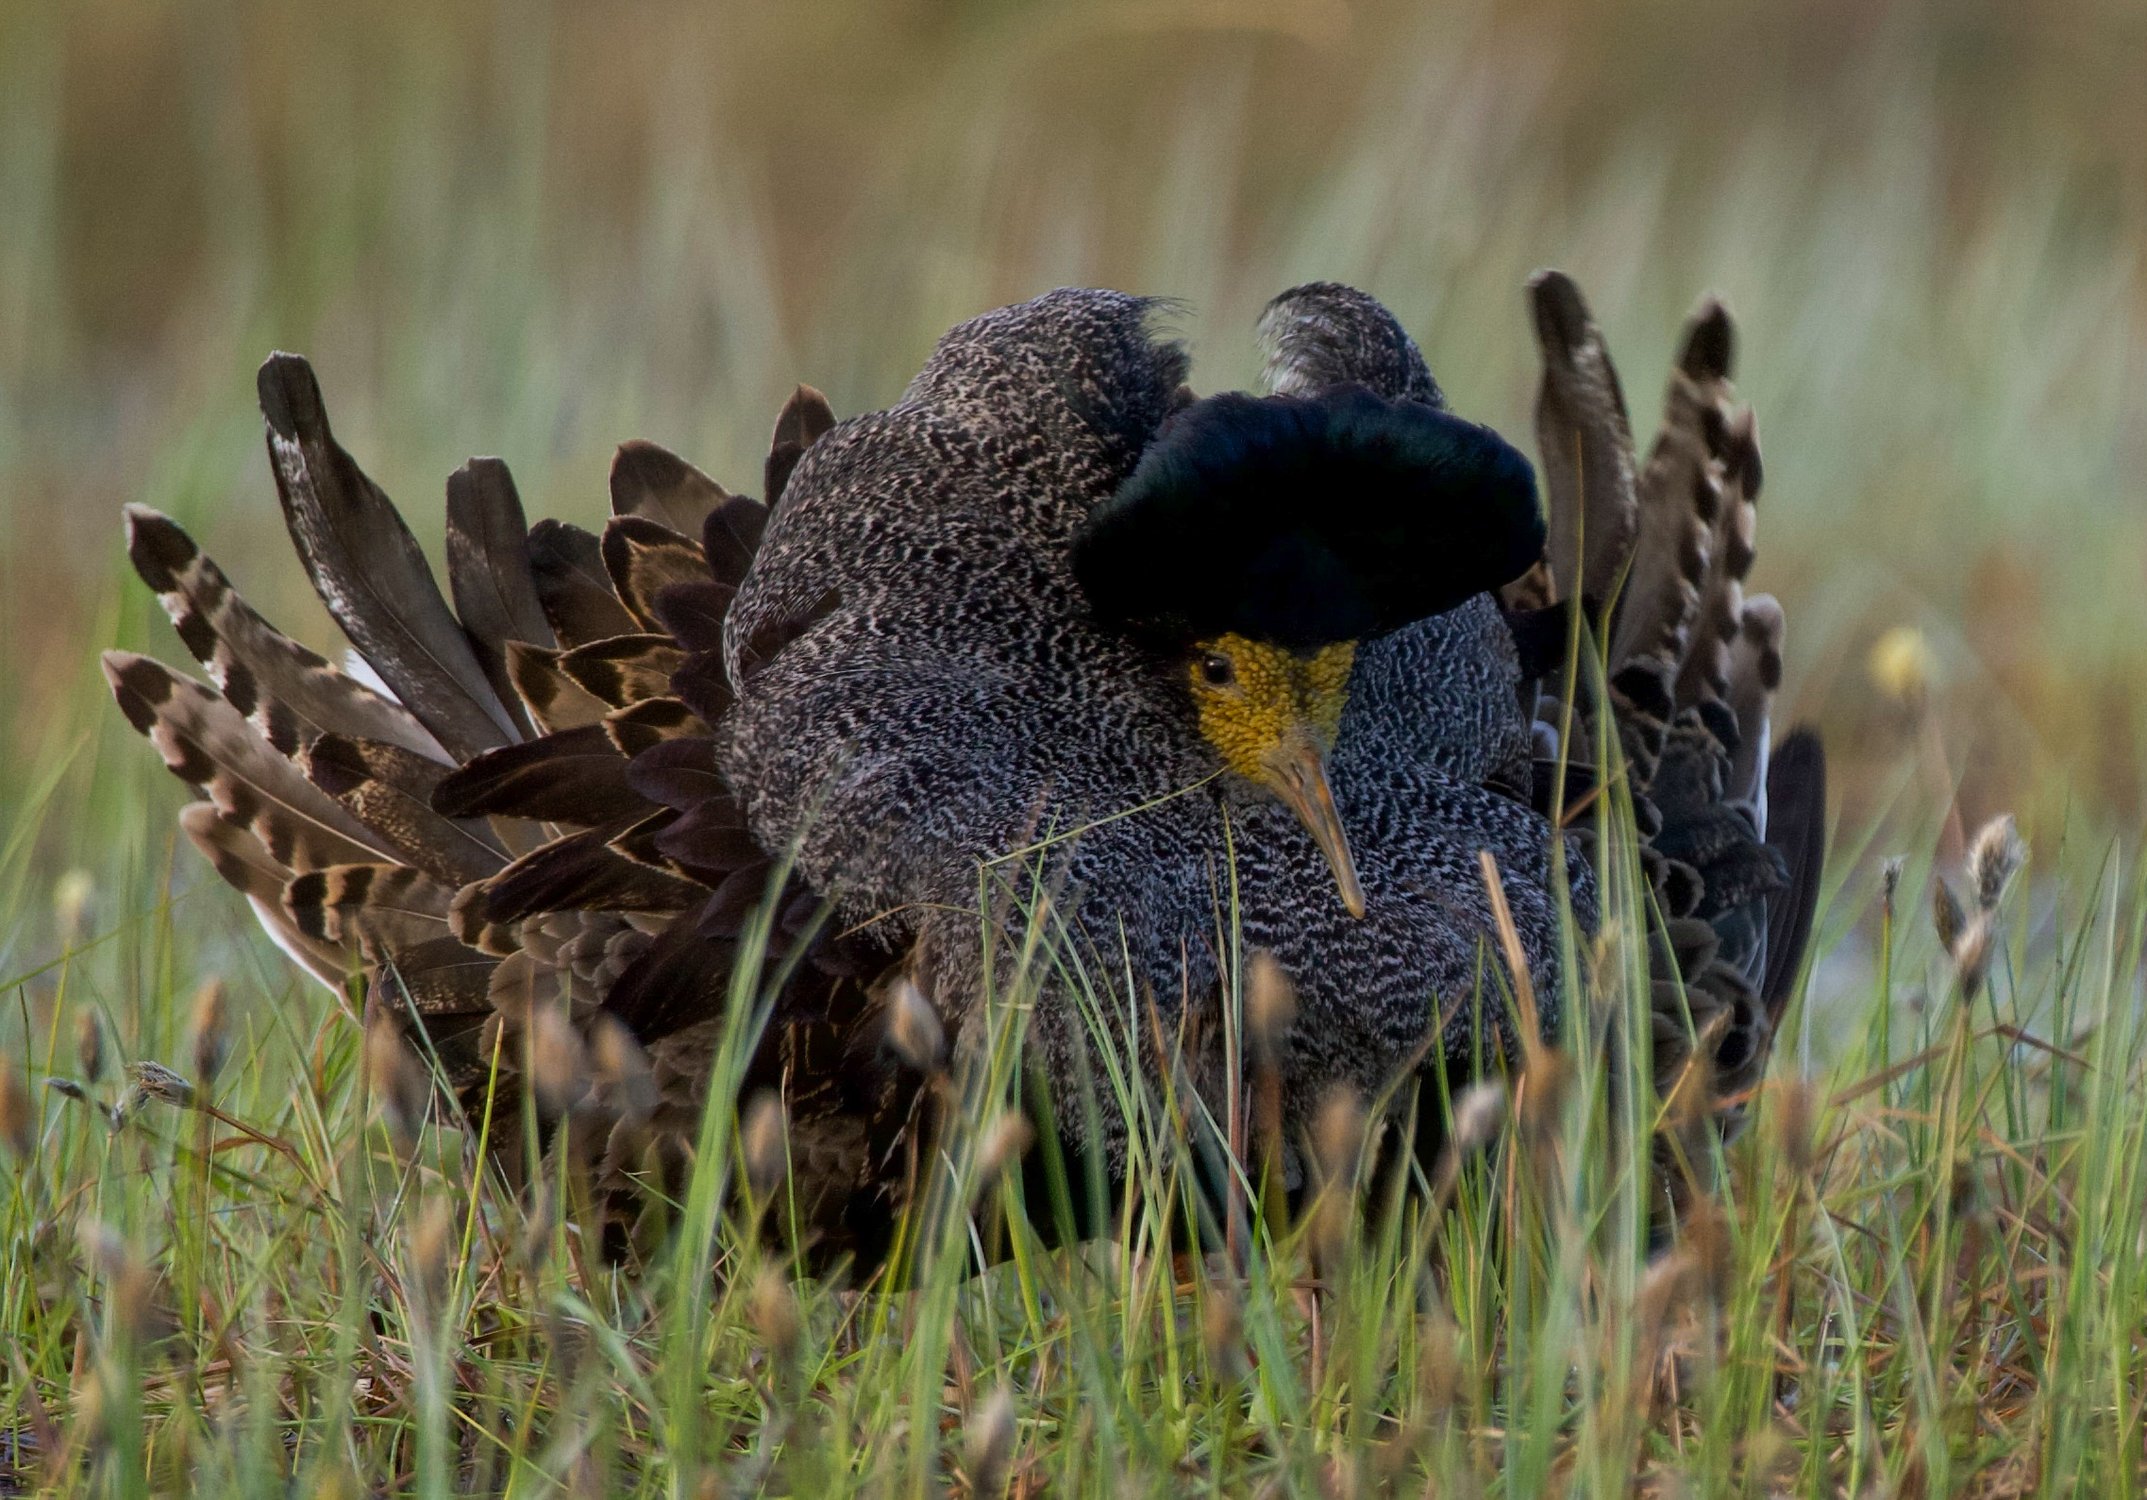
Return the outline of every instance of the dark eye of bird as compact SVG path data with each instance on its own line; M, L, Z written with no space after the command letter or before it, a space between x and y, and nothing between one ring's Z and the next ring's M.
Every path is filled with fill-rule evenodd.
M1226 687L1234 681L1234 669L1229 659L1219 654L1209 653L1202 656L1199 665L1204 680L1211 686Z

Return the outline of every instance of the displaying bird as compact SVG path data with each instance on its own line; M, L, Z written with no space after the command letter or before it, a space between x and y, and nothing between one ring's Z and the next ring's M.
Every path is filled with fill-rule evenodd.
M1280 1064L1286 1136L1337 1083L1372 1092L1417 1067L1474 1068L1518 1043L1500 904L1549 1027L1557 1026L1563 913L1592 928L1597 885L1577 837L1562 831L1593 786L1581 733L1559 751L1534 709L1566 698L1623 744L1657 900L1658 1071L1701 1057L1707 1101L1732 1115L1760 1071L1806 944L1824 804L1815 740L1768 753L1767 699L1780 673L1780 609L1741 596L1759 468L1748 417L1730 405L1728 319L1710 305L1694 320L1655 454L1637 464L1615 375L1576 290L1555 275L1535 283L1548 532L1527 461L1493 432L1453 415L1400 324L1363 293L1321 284L1283 294L1264 318L1271 394L1194 397L1150 302L1113 292L1060 291L952 330L895 406L842 423L804 386L780 416L757 502L646 443L619 450L604 534L525 519L504 464L472 459L447 485L448 605L397 511L334 441L310 368L277 354L259 376L271 461L299 557L378 688L269 627L170 519L130 507L129 552L215 688L124 652L105 658L120 707L204 799L181 824L289 953L336 991L360 976L369 1015L419 1036L467 1110L525 1082L547 1133L562 1119L615 1189L677 1173L696 1129L743 965L758 961L777 993L743 1087L781 1099L799 1229L817 1260L878 1257L931 1125L932 1077L981 1044L989 995L1029 985L1028 1051L1056 1098L1093 1085L1102 1064L1178 1073L1211 1102L1232 1089L1223 1013L1237 952L1271 952L1298 999ZM1108 1110L1059 1124L1110 1170L1121 1164L1125 1124ZM1567 676L1569 634L1602 632L1606 691ZM1046 961L1006 938L1033 922L1051 932ZM496 1138L517 1158L516 1108L493 1108Z

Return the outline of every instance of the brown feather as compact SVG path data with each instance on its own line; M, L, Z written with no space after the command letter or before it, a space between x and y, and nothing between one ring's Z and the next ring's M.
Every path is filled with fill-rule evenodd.
M599 722L608 711L608 705L579 686L561 668L562 651L517 643L508 644L509 675L536 728L544 735Z
M1543 271L1530 280L1529 295L1544 369L1536 407L1536 426L1549 536L1547 555L1557 599L1580 595L1599 607L1610 599L1633 548L1638 526L1634 448L1624 395L1604 341L1577 286L1561 272Z
M641 818L653 809L627 785L627 763L612 745L602 724L567 729L534 741L486 752L444 779L433 794L433 810L446 817L509 816L587 827Z
M543 912L568 911L678 912L705 898L707 890L699 885L627 858L608 846L617 829L593 829L563 837L522 858L482 883L479 911L486 920L506 925Z
M333 439L317 383L305 359L275 353L260 368L258 384L270 455L290 533L321 598L349 638L409 711L458 759L518 737L512 718L499 700L444 599L414 538L390 501Z
M1672 373L1663 425L1639 480L1639 517L1632 564L1618 606L1606 664L1615 682L1629 674L1650 678L1665 705L1670 701L1690 640L1710 562L1713 531L1724 500L1720 460L1721 381L1727 370L1723 355L1730 341L1727 313L1710 298L1688 322L1680 368Z
M322 732L358 735L388 742L429 757L446 758L437 740L408 711L276 630L244 601L218 567L173 520L147 507L125 506L129 556L142 579L155 591L180 636L228 700L279 752L289 755Z
M389 852L379 839L275 752L229 704L207 688L147 658L112 650L103 654L104 671L117 702L135 728L153 741L171 772L206 793L224 816L252 832L273 859L297 871L385 857Z
M764 468L764 492L767 506L771 511L779 504L792 472L807 449L836 424L836 416L823 393L808 385L799 384L786 402L777 418Z
M447 916L454 890L414 869L395 864L353 863L300 873L285 886L282 904L302 933L319 941L360 944L371 960L448 936Z
M728 492L696 467L659 446L641 439L622 444L615 454L610 476L611 505L614 516L643 516L687 537L697 535L708 513L730 496Z
M612 593L598 537L580 528L550 519L538 521L530 530L528 541L532 572L542 609L560 646L567 648L639 630L633 615Z
M640 623L640 629L653 631L663 629L657 606L658 597L669 585L706 583L709 579L708 565L697 542L655 521L636 515L614 517L605 527L600 551L615 594Z
M651 746L672 739L707 736L709 727L679 699L674 697L651 697L606 714L603 721L614 746L629 759Z
M446 548L448 572L455 609L488 680L526 738L532 730L508 670L507 644L517 641L548 648L556 642L539 600L530 561L527 521L508 467L497 458L472 458L448 477L446 496Z
M323 736L301 753L300 764L309 779L354 815L403 861L452 886L487 877L507 863L508 853L484 822L448 820L431 810L430 795L449 769L381 742Z
M252 832L220 814L210 802L194 802L182 809L179 818L181 829L221 877L244 895L275 944L340 998L347 998L347 985L355 964L355 953L339 945L305 936L282 908L282 890L291 877L290 869L274 860Z
M575 648L560 658L559 669L578 686L610 708L623 708L648 699L671 695L671 679L685 657L666 635L644 634L617 637Z

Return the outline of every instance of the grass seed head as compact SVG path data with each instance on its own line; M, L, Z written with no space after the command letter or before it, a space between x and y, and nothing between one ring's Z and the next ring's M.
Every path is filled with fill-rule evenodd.
M1508 1101L1506 1089L1499 1083L1487 1080L1471 1085L1454 1105L1454 1125L1451 1149L1458 1158L1483 1148L1495 1138L1505 1123Z
M1273 953L1262 950L1252 955L1245 974L1244 1027L1248 1054L1257 1067L1279 1067L1290 1030L1297 1016L1297 1000L1294 987Z
M1897 909L1896 903L1898 890L1905 870L1906 860L1904 856L1896 855L1887 858L1882 865L1881 878L1881 906L1883 915L1889 923L1895 918Z
M1794 1078L1785 1082L1776 1095L1775 1128L1783 1162L1798 1179L1811 1179L1815 1164L1814 1139L1818 1101L1815 1088L1807 1078Z
M782 1099L774 1089L763 1089L755 1094L747 1105L740 1135L747 1183L756 1200L765 1200L779 1188L785 1179L788 1162L788 1118Z
M786 1368L795 1358L802 1337L802 1324L795 1292L788 1279L776 1267L763 1267L754 1280L748 1313L754 1330L771 1359Z
M121 1117L130 1116L141 1102L154 1101L182 1109L192 1108L196 1102L196 1088L190 1081L169 1067L149 1059L126 1065L125 1071L131 1083L116 1110Z
M72 948L86 935L95 894L95 879L87 869L73 868L63 873L55 883L53 890L55 925L62 948Z
M420 1134L429 1111L432 1090L423 1066L408 1046L393 1015L384 1008L375 1008L367 1015L364 1048L365 1072L368 1092L380 1117L397 1140L407 1145Z
M75 1038L78 1068L83 1083L93 1087L104 1081L107 1060L103 1026L97 1011L86 1007L76 1013Z
M1958 987L1961 995L1971 997L1980 994L1986 977L1992 949L1992 913L1979 910L1967 923L1952 950Z
M442 1308L452 1256L456 1246L455 1216L452 1206L443 1194L430 1197L409 1233L408 1254L412 1291L428 1314L436 1314Z
M1204 1299L1202 1329L1203 1345L1209 1369L1217 1379L1226 1382L1242 1381L1250 1372L1245 1349L1242 1309L1235 1289L1226 1283L1209 1284Z
M2011 815L2000 815L1990 820L1980 829L1971 843L1967 858L1968 880L1976 906L1986 914L1996 912L2027 859L2027 848Z
M528 1067L540 1108L547 1117L556 1118L567 1114L587 1096L590 1080L586 1048L563 1003L547 1002L533 1007L528 1034Z
M886 1035L888 1043L902 1060L916 1072L929 1074L939 1071L945 1059L946 1038L943 1025L935 1007L908 973L900 973L890 981L886 996Z
M1867 670L1875 686L1892 701L1912 712L1920 712L1927 700L1934 667L1934 657L1922 632L1911 625L1900 625L1888 630L1875 641L1867 659Z
M220 977L212 976L203 981L196 990L190 1014L190 1054L195 1076L204 1087L212 1087L228 1056L228 1013L225 984Z
M980 1190L987 1188L999 1180L1002 1175L1017 1168L1034 1142L1035 1132L1025 1115L1018 1110L1008 1109L1000 1112L985 1129L978 1148L977 1169Z
M1323 1097L1315 1120L1313 1136L1316 1158L1324 1182L1346 1191L1355 1184L1358 1163L1365 1143L1366 1118L1361 1096L1355 1088L1345 1083L1330 1088Z
M1945 951L1958 962L1958 949L1968 921L1966 910L1947 882L1941 877L1934 877L1932 900L1932 913L1934 928Z
M968 1418L964 1435L966 1467L972 1495L994 1497L1004 1494L1019 1433L1012 1390L1003 1380L994 1386Z
M660 1101L654 1075L647 1054L625 1025L614 1016L602 1013L591 1024L588 1035L588 1053L596 1084L605 1101L623 1119L636 1123L647 1120L655 1111Z
M0 1057L0 1141L21 1161L29 1161L35 1146L35 1111L28 1088L12 1058Z
M106 1282L105 1301L108 1333L111 1337L138 1342L148 1335L155 1279L148 1264L124 1235L108 1224L94 1220L83 1223L80 1233L86 1256Z

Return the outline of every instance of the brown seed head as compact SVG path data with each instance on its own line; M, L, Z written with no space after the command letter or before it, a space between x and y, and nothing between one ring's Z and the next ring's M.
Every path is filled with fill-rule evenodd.
M1992 949L1992 912L1979 910L1968 921L1952 950L1958 987L1962 996L1973 997L1980 993L1986 977Z
M87 1258L105 1280L105 1302L109 1333L116 1338L138 1340L148 1333L155 1279L146 1261L129 1241L111 1226L98 1221L86 1221L81 1228L81 1238Z
M773 1360L787 1366L795 1356L801 1339L802 1325L794 1291L787 1278L773 1267L763 1267L757 1276L752 1289L749 1315L756 1333Z
M1979 830L1971 844L1967 858L1968 881L1977 907L1986 914L1996 912L2029 854L2011 815L2001 815L1990 820Z
M407 1143L415 1139L425 1124L431 1101L431 1088L424 1067L410 1049L394 1016L386 1008L374 1007L366 1017L364 1056L367 1091L386 1126L399 1141Z
M78 1068L83 1082L91 1086L99 1084L104 1080L106 1059L103 1025L96 1011L87 1007L77 1012L75 1027Z
M1946 952L1958 962L1958 949L1967 924L1966 911L1948 883L1941 877L1934 877L1932 913L1934 928Z
M1904 856L1897 855L1886 858L1882 867L1881 896L1882 913L1890 923L1896 915L1896 900L1899 886L1903 877L1906 861Z
M533 1007L528 1034L528 1068L540 1109L547 1117L556 1118L569 1112L587 1096L590 1077L584 1044L563 1003L546 1001Z
M1810 1179L1814 1169L1814 1133L1818 1102L1815 1088L1808 1079L1796 1078L1785 1082L1776 1095L1775 1127L1783 1161L1793 1175L1801 1179Z
M648 1055L624 1024L610 1014L599 1014L588 1028L588 1047L590 1062L601 1097L623 1120L638 1123L649 1118L661 1102Z
M1255 1066L1267 1068L1281 1067L1289 1032L1297 1016L1297 1000L1294 987L1274 954L1263 949L1252 955L1245 969L1244 1027L1248 1056Z
M933 1073L940 1069L945 1058L946 1036L939 1015L929 999L907 973L894 976L886 993L888 1043L909 1067L920 1073Z
M36 1145L35 1112L28 1088L12 1058L0 1057L0 1139L19 1161L28 1162Z
M967 1473L972 1494L992 1498L1004 1494L1018 1437L1018 1427L1012 1390L1003 1380L992 1388L980 1405L970 1414L964 1435Z
M979 1143L977 1161L979 1189L983 1190L1000 1179L1003 1173L1016 1169L1034 1141L1035 1131L1020 1110L1007 1109L1000 1112L986 1128Z
M1203 1345L1210 1370L1220 1380L1232 1382L1244 1379L1251 1372L1245 1350L1242 1312L1235 1289L1224 1283L1212 1283L1206 1289L1203 1311Z
M1345 1192L1354 1186L1360 1157L1365 1143L1366 1119L1361 1097L1355 1087L1340 1083L1327 1091L1321 1102L1315 1121L1313 1137L1318 1166L1324 1182Z
M445 1196L436 1194L427 1201L409 1233L408 1258L411 1291L428 1313L437 1313L443 1306L451 1259L456 1246L455 1213Z
M196 1100L196 1090L192 1083L174 1070L154 1061L145 1060L127 1065L125 1070L131 1082L130 1092L143 1100L152 1100L179 1108L191 1108Z
M228 1019L225 984L220 977L212 976L203 981L196 990L191 1010L191 1056L195 1075L205 1088L212 1087L228 1056Z
M788 1164L788 1124L787 1113L780 1095L772 1089L762 1089L748 1103L741 1127L741 1146L748 1186L756 1200L767 1200L785 1181Z

